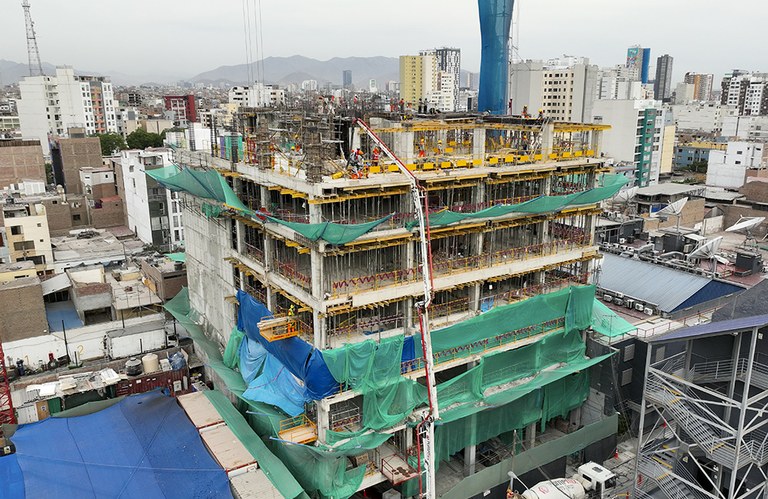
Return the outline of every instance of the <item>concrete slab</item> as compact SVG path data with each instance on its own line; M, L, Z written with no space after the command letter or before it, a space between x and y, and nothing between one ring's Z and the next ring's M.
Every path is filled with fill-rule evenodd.
M195 426L199 429L222 423L223 419L216 409L202 392L195 392L183 395L177 398L179 403Z

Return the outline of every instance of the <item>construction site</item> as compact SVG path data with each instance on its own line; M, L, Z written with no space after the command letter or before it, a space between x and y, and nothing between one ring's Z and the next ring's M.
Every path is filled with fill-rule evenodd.
M472 497L493 489L505 493L511 470L527 482L566 474L566 465L606 460L616 448L617 415L608 398L593 388L590 375L610 354L587 356L586 336L593 325L594 287L590 285L598 250L594 237L601 201L615 195L627 180L607 174L598 156L603 125L559 123L541 119L471 115L432 118L380 115L360 118L255 110L242 113L238 133L229 135L210 151L175 150L175 165L146 173L181 196L184 209L189 287L165 306L189 330L212 385L228 395L307 494L328 497L364 495Z

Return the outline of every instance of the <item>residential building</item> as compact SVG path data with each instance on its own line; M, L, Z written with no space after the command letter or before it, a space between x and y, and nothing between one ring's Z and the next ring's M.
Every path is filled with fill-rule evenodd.
M368 85L368 92L373 94L374 93L378 93L378 87L377 80L375 79L370 79Z
M768 157L768 149L764 143L746 142L728 142L727 148L723 150L710 150L706 182L708 186L719 187L730 189L737 189L743 186L746 181L748 170L765 170Z
M714 78L714 74L708 74L687 72L684 77L684 83L693 85L693 100L700 101L709 101L712 97L712 91Z
M311 79L309 80L304 80L301 84L301 90L305 92L317 92L318 90L318 84L317 80Z
M593 115L593 122L610 125L611 129L604 134L602 147L605 154L618 161L630 163L634 166L635 185L642 187L657 183L662 169L662 149L664 144L665 120L665 111L657 100L600 100L594 102Z
M673 163L675 151L676 133L677 128L673 120L673 115L669 112L665 112L664 115L663 130L662 139L659 145L661 150L660 163L659 171L661 175L670 175L673 171Z
M85 130L86 135L111 132L117 132L116 103L114 99L112 85L107 77L76 76L72 67L58 67L54 76L35 76L25 77L19 84L21 98L17 103L22 135L25 138L40 140L44 155L49 155L48 137L52 136L67 137L69 128L79 128Z
M352 71L350 70L344 70L342 73L342 88L346 89L350 89L352 85Z
M177 248L184 240L184 230L181 210L177 193L168 190L146 175L145 171L172 166L170 149L162 148L149 148L145 150L121 150L120 163L121 173L128 225L140 240L146 244L165 249Z
M437 73L437 60L434 55L428 54L429 55L407 56L400 56L399 60L400 68L400 97L405 101L406 105L415 107L418 103L428 98L436 85Z
M67 194L83 194L80 173L80 168L99 168L103 165L100 139L96 137L86 137L70 129L69 135L76 138L64 138L58 137L51 141L51 156L55 183L62 186Z
M190 122L194 122L198 121L197 116L197 109L195 96L191 94L187 95L175 95L163 96L164 105L166 110L172 112L174 116L174 120L173 121L179 125L185 125Z
M598 73L596 87L596 99L638 99L643 98L643 91L642 84L637 77L634 70L621 65L612 67L599 69Z
M30 261L34 263L37 271L41 275L50 271L53 267L54 262L47 217L45 207L38 203L19 203L7 201L2 207L2 212L5 230L5 244L8 249L8 257L9 261L0 263L8 263L24 261Z
M18 115L10 115L0 114L0 138L6 137L7 138L14 138L17 134L20 139L20 120Z
M590 121L597 82L597 66L589 64L589 58L565 56L561 58L544 61L529 60L511 64L510 83L511 114L520 115L525 109L530 115L535 115L541 110L546 117L565 122L583 122Z
M0 316L0 342L6 345L10 342L37 336L49 335L49 327L46 317L41 282L38 275L28 277L20 277L15 279L0 281L0 308L4 311Z
M221 204L216 198L203 199L183 192L189 287L168 306L197 335L196 351L216 389L229 392L228 379L236 379L242 391L242 374L218 369L214 372L213 358L221 358L219 344L243 345L263 353L267 361L264 377L253 381L248 396L264 400L283 385L304 396L293 404L286 397L274 395L269 417L275 422L275 453L302 451L292 443L317 441L331 446L341 432L365 432L367 438L348 455L337 446L337 453L307 454L308 459L283 461L308 493L334 496L340 483L329 484L321 469L356 469L344 475L345 494L370 495L402 483L405 497L418 494L418 473L404 456L418 455L416 423L425 408L418 311L413 308L423 294L419 239L403 220L412 220L412 194L404 183L408 177L393 170L388 162L373 166L362 190L360 180L334 174L346 160L336 155L313 166L307 158L296 172L286 155L276 154L274 164L233 163L202 152L178 151L178 163L193 169L202 162L227 169L228 201L270 211L267 221ZM437 430L437 496L480 497L487 489L503 495L512 469L526 482L526 473L551 464L546 470L563 477L565 457L581 450L601 461L615 451L616 413L599 384L585 378L588 369L595 380L611 377L610 366L584 356L583 312L566 316L562 303L592 303L595 300L591 287L560 288L574 282L588 282L599 254L593 240L598 196L565 210L547 203L538 214L491 215L462 220L460 215L443 226L433 214L430 241L434 276L434 305L430 309L442 423ZM554 144L563 144L572 133L572 125L495 117L490 120L470 114L465 120L421 120L418 117L406 123L379 119L371 126L429 191L428 208L466 214L543 197L594 191L604 165L599 159L603 125L583 124L580 139L564 150ZM447 150L419 159L416 146L427 143L426 149L461 138L462 153ZM298 132L299 142L321 130L318 142L331 141L321 127L278 132L274 145ZM335 366L350 366L351 354L371 361L364 366L366 382ZM495 460L484 463L498 468L486 481L478 464L482 449L498 449ZM531 154L505 154L491 134L518 142L514 148ZM282 130L286 122L263 113L265 130ZM504 394L488 403L476 404L480 392ZM287 327L273 329L268 313L288 314L276 320ZM254 425L269 421L265 413L253 414ZM350 131L353 137L345 147L362 138L358 126ZM551 387L523 400L540 383ZM201 202L222 208L202 214ZM471 378L485 387L476 392L467 385ZM568 344L571 360L554 343ZM438 153L440 176L434 176L435 160ZM343 225L342 239L331 234ZM320 234L315 223L331 230ZM317 176L308 175L311 168L321 169ZM382 220L376 227L359 224ZM515 332L525 327L525 340ZM322 359L340 359L332 366ZM538 294L559 289L545 298Z
M674 104L678 105L682 105L689 104L695 100L695 85L690 83L681 82L675 86L674 95L672 100Z
M722 124L721 135L726 138L739 139L750 141L761 141L768 142L768 116L745 116L730 115L722 117Z
M721 104L736 107L738 115L768 115L768 73L751 73L741 70L734 70L723 78L721 86L722 90L721 97Z
M626 67L633 71L635 79L640 81L646 85L649 81L650 54L651 52L650 48L644 48L638 45L627 48Z
M672 79L673 57L667 54L657 57L656 68L656 76L654 82L654 97L656 100L667 101L671 98L672 94L671 89Z
M675 104L670 107L672 113L678 130L699 131L714 134L719 134L723 126L723 116L727 113L727 109L723 106L719 104L710 102L711 103Z
M715 150L725 150L728 144L724 142L689 142L679 144L674 147L674 167L677 169L683 169L688 168L696 164L708 163L710 151Z
M239 107L255 108L268 107L277 107L285 105L285 90L280 88L275 85L265 85L262 83L255 83L249 86L233 86L228 92L228 100L230 104L235 104Z
M431 50L421 51L420 55L424 56L431 55L435 57L437 69L440 72L447 73L453 76L453 90L452 94L454 99L453 104L446 110L451 111L456 111L459 107L459 95L461 75L461 54L460 49L444 47ZM447 88L441 87L441 94L448 95ZM450 80L441 78L440 82L447 82Z
M13 184L17 184L27 180L46 182L45 164L39 140L0 139L0 189L6 188Z

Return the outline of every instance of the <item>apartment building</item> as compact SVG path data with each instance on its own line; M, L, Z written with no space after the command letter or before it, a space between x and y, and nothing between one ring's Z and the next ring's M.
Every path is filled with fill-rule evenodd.
M30 261L34 263L37 271L41 275L52 271L54 262L47 217L45 208L42 204L34 203L26 203L6 202L2 207L3 222L5 229L5 244L8 250L8 261L0 263L10 263L24 261Z

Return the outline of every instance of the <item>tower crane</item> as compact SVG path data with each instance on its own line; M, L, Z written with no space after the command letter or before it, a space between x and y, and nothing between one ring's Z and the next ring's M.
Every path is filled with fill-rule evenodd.
M424 448L425 458L426 490L420 492L422 496L431 499L436 498L436 482L435 443L434 435L435 425L439 418L439 411L434 371L434 363L429 322L429 308L431 304L434 286L432 268L432 260L428 219L428 209L426 191L419 183L418 179L380 138L373 131L364 121L358 118L355 122L381 150L389 158L396 164L400 172L408 177L414 206L414 212L418 225L420 244L420 253L422 262L423 298L415 304L418 312L429 406L420 425L424 431L425 444Z

